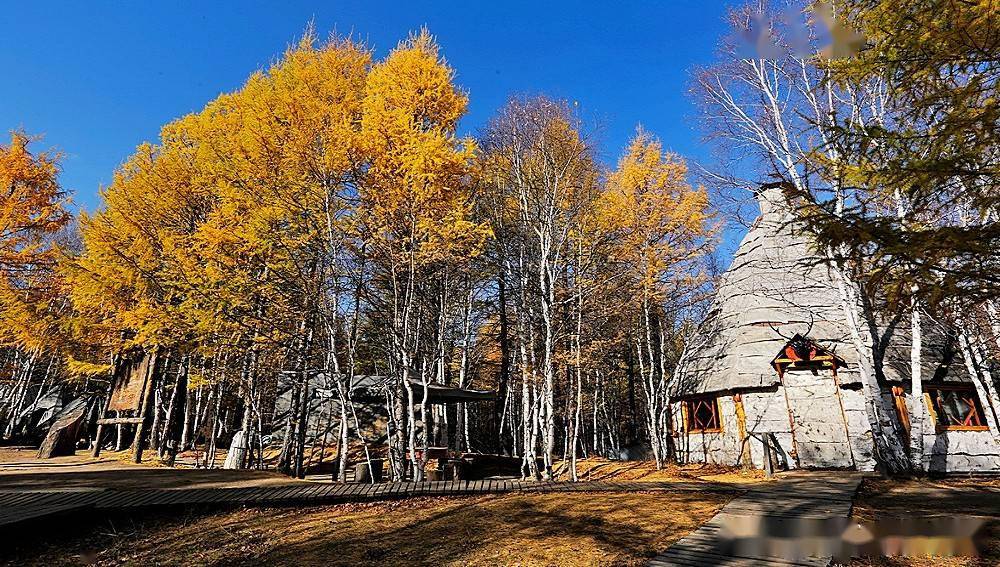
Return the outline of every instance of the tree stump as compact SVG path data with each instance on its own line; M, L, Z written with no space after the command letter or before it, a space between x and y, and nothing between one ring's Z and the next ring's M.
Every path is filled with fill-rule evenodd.
M367 462L358 463L355 467L355 475L354 482L359 483L378 483L382 481L383 459L371 459L371 468Z
M240 469L245 468L246 460L246 456L249 446L249 441L244 430L235 431L223 468L226 469Z

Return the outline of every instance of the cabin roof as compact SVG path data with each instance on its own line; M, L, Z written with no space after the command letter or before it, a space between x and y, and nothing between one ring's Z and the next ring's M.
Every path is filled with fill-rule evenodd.
M670 394L676 396L717 391L732 391L776 386L781 380L772 363L776 353L785 346L791 336L801 334L844 363L837 373L841 384L858 383L857 356L845 318L835 276L822 258L816 254L809 238L795 217L787 195L780 185L772 184L762 188L758 195L761 213L739 244L730 267L721 277L714 300L690 345L691 352L679 371ZM952 380L968 380L967 373L959 355L943 346L948 333L930 323L924 337L924 381L945 371ZM884 370L887 381L909 380L909 318L885 320L882 331L889 333Z
M491 391L479 390L446 385L429 382L427 389L427 398L428 404L443 404L472 401L486 401L495 399L495 393ZM357 375L354 381L353 390L376 390L384 387L388 382L389 378L385 376L371 375ZM410 380L410 385L414 392L414 398L418 404L423 398L423 383L419 380Z

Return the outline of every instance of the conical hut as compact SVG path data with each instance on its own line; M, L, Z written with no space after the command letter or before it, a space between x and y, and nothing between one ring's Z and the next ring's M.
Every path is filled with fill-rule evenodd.
M677 454L682 461L764 467L765 453L776 467L875 469L876 463L872 433L858 367L859 357L847 321L837 278L810 243L781 184L764 185L757 194L761 212L736 250L732 264L720 280L713 305L690 345L688 357L679 369L671 393ZM923 401L928 412L923 424L923 458L928 470L1000 470L1000 456L992 404L983 405L983 389L972 380L949 332L935 325L925 325L921 358ZM907 438L911 410L909 317L897 316L880 322L878 350L884 358L878 388L895 423L883 428Z

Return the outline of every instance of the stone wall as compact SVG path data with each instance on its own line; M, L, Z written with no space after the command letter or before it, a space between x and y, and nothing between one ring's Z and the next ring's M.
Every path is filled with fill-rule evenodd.
M1000 445L991 431L937 431L927 415L924 422L924 469L933 472L980 472L1000 470ZM742 393L747 432L750 437L750 459L754 468L764 468L763 443L764 434L772 434L779 447L777 458L780 464L790 469L796 468L797 464L791 456L794 446L783 386L772 391ZM681 462L702 462L735 466L741 464L742 447L733 396L726 394L718 397L722 431L688 433L683 430L681 403L674 403L675 431L681 432L677 438L678 456ZM854 468L864 471L875 471L874 444L865 409L863 392L855 386L839 390L846 419ZM830 405L831 420L841 420L840 408ZM841 466L850 467L852 462L844 462Z
M763 392L747 393L743 395L747 424L747 431L751 438L751 449L752 461L755 468L764 468L764 449L763 440L766 434L772 434L778 445L776 453L776 457L779 467L796 468L795 460L791 457L791 453L794 448L788 411L783 389L780 386L771 392Z
M682 403L675 403L673 407L674 430L682 433L676 438L679 459L685 463L707 463L733 465L737 463L740 457L740 444L734 404L732 397L723 395L718 397L718 405L720 413L721 432L695 432L689 433L684 430Z
M946 431L936 434L931 426L931 432L924 432L924 452L923 461L926 470L933 472L980 472L1000 470L1000 449L990 431Z
M681 432L677 439L679 459L683 462L703 462L736 466L741 463L741 455L743 448L739 434L735 403L732 395L719 395L718 400L722 423L722 431L717 433L685 432L683 427L681 403L674 403L675 431ZM750 437L749 449L751 462L755 468L764 468L763 448L764 434L773 434L779 445L778 461L794 469L796 463L788 456L793 448L787 409L783 393L779 387L771 391L742 393L742 397L746 419L747 432Z
M848 388L841 388L840 395L846 418L852 452L856 469L864 471L875 471L874 440L865 407L864 395L859 386Z
M779 468L795 469L798 465L792 455L795 448L783 386L770 391L744 392L742 396L746 418L746 429L749 437L750 461L754 468L764 468L763 440L769 435L777 442L776 458ZM679 458L684 462L704 462L736 466L740 463L742 448L736 414L735 403L732 395L720 395L718 401L723 425L720 433L683 433L680 402L674 405L675 431L681 431L678 437ZM848 417L852 452L861 470L873 470L875 461L871 460L871 438L860 401L860 393L852 390L842 390L845 404L845 413ZM830 419L842 423L840 408L833 404L830 408ZM853 462L846 460L836 466L851 467Z
M923 428L923 459L924 469L931 472L980 472L1000 470L1000 445L994 432L989 430L977 431L938 430L928 413L925 401L920 399L920 407L924 413ZM908 404L910 403L910 385L907 381L903 386ZM986 407L985 400L979 400Z

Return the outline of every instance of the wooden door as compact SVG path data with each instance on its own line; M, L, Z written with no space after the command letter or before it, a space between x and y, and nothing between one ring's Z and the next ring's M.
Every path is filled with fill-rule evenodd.
M812 370L789 370L784 373L783 380L795 446L796 460L799 466L805 468L854 468L854 463L837 384L831 371L823 369L814 374Z

